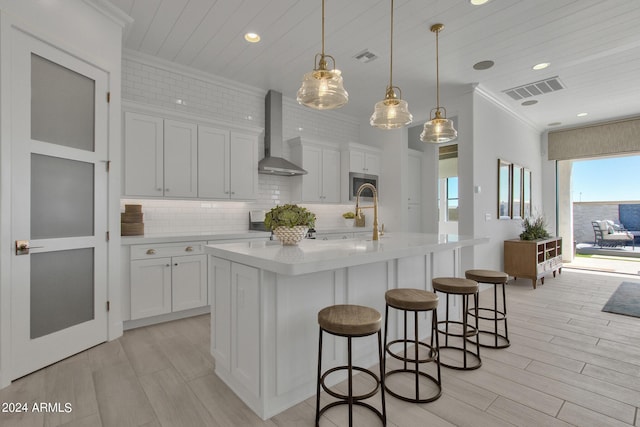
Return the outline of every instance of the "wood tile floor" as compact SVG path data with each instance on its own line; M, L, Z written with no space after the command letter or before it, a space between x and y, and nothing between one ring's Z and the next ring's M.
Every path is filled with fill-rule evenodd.
M564 270L557 278L547 278L544 285L533 291L529 280L511 281L507 288L511 347L501 350L485 350L481 352L483 364L479 370L463 372L443 368L443 396L435 402L417 405L387 397L388 425L394 427L457 426L640 426L640 319L601 312L601 308L622 281L640 281L632 277ZM89 427L172 426L313 426L315 400L311 398L267 421L259 420L213 373L214 361L209 353L209 316L192 318L128 331L120 339L98 346L18 380L0 392L0 402L71 403L72 411L68 413L0 413L0 426L85 426ZM348 426L345 415L337 409L329 411L322 421L323 426ZM376 422L364 412L355 425L376 426ZM490 295L481 295L481 300L487 300Z

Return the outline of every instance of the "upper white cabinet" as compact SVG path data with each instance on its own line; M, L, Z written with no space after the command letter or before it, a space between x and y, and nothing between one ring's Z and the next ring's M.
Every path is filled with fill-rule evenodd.
M341 153L338 145L329 143L305 140L298 137L290 140L292 161L307 170L308 174L292 178L292 200L307 202L340 203L340 175Z
M198 157L197 126L194 124L164 119L164 196L167 197L193 198L197 197L197 163Z
M124 160L124 194L135 196L164 196L164 151L163 146L164 140L163 119L156 117L133 113L125 113Z
M379 175L380 171L380 154L366 151L360 151L354 149L349 152L350 167L349 168L350 172L357 172L372 175Z
M141 108L134 108L124 113L124 196L140 197L231 199L249 200L256 198L258 190L258 129L219 126L208 126L206 120L193 120L198 123L171 119L157 115L154 109L151 114L144 114L148 110Z
M128 196L173 197L188 198L197 197L197 127L193 124L153 116L130 112L125 112L125 138L124 151L125 173L125 184L124 193Z
M258 159L258 141L256 136L232 131L227 131L205 126L198 126L198 197L203 198L251 199L256 198L258 183L257 163Z
M350 143L348 146L348 155L345 155L345 160L348 160L348 164L346 168L349 172L354 172L372 175L379 175L381 171L381 151L377 148L360 144Z

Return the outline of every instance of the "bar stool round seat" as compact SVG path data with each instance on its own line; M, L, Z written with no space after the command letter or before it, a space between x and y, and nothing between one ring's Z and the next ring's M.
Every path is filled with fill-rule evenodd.
M385 341L384 346L386 354L402 362L402 368L386 371L386 359L385 363L385 389L391 395L402 400L415 403L427 403L437 399L442 395L437 323L438 296L433 292L417 289L401 288L389 290L385 294L386 305L385 318ZM388 333L389 307L404 312L404 337L388 342ZM411 396L401 394L390 387L386 380L393 376L403 375L412 374L414 385L414 390ZM431 339L429 344L419 341L418 313L426 311L432 311ZM408 339L407 327L408 321L407 316L408 312L414 312L414 339ZM436 362L437 378L420 369L420 364ZM435 385L434 391L430 391L423 383L421 387L421 378ZM402 343L403 351L398 354L393 352L392 346ZM413 355L409 354L408 345L413 345ZM420 349L426 350L426 355L419 357ZM414 364L411 369L408 364Z
M349 426L353 426L353 406L355 405L367 408L375 414L381 421L383 426L386 426L386 414L384 380L384 369L381 332L381 314L373 308L357 305L335 305L324 308L318 312L319 336L317 385L315 426L319 427L320 417L328 410L339 405L348 405L348 412ZM378 343L378 354L380 370L379 375L363 367L353 366L352 359L352 338L369 336L377 333ZM322 373L322 345L324 332L347 338L347 365L334 367ZM372 390L359 395L353 395L353 370L362 373L370 377L375 384ZM325 383L328 376L339 371L347 371L347 394L342 394L330 389ZM381 397L381 411L363 400L370 398L380 391ZM321 389L337 400L320 407L320 397Z
M479 341L480 346L491 348L505 348L510 346L508 335L506 295L505 287L509 277L507 273L499 271L482 269L472 269L465 272L465 278L481 283L493 284L494 294L494 303L493 308L480 306L478 308L478 319L485 320L493 322L493 330L479 329L478 334L475 339ZM502 286L502 311L498 306L498 286ZM498 327L499 322L504 322L504 334L500 333ZM488 335L492 342L488 343L481 340L480 337ZM470 309L469 314L474 315Z
M479 339L475 341L475 352L467 347L468 339L478 335L478 319L477 312L478 292L479 288L477 282L470 279L455 277L441 277L432 279L432 286L435 292L439 292L446 295L446 319L438 322L438 332L444 335L445 339L445 345L440 347L440 351L445 350L449 350L462 353L462 361L459 363L452 361L440 362L441 365L449 368L461 370L471 370L479 368L481 364ZM450 320L449 295L462 295L462 320L458 321ZM467 314L469 310L469 297L473 295L475 312L475 327L468 324ZM461 345L449 344L449 338L461 338ZM459 332L450 331L451 325L460 327L462 330Z

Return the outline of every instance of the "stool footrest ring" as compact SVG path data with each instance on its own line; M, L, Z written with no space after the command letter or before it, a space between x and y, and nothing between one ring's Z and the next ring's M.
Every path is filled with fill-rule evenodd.
M378 409L367 403L358 401L352 401L353 405L361 406L367 408L373 412L381 421L383 426L386 426L386 420L382 413ZM318 420L327 410L340 405L348 405L350 401L346 400L341 400L339 401L331 402L319 410L318 415ZM316 424L316 427L319 427L319 420Z
M479 334L490 335L493 339L497 335L498 339L506 343L497 345L493 344L487 344L480 342L479 345L486 348L494 348L498 349L510 347L510 342L508 338L504 335L488 330L479 330ZM466 339L469 342L474 344L477 342L471 337ZM477 340L477 335L476 338Z
M440 397L442 393L441 385L436 378L425 372L419 371L418 372L419 375L429 380L437 386L437 392L435 395L425 398L420 398L418 395L414 398L407 397L399 394L390 389L386 381L387 378L395 374L402 373L407 373L415 375L416 371L408 369L398 369L389 371L385 375L385 389L388 393L397 398L408 402L417 403L426 403L434 401ZM416 389L416 395L418 392Z
M414 340L409 340L400 339L389 342L385 348L387 354L394 358L403 362L416 363L416 360L412 357L405 356L401 356L391 351L391 346L395 344L403 343L407 343L412 345L416 344ZM417 363L426 363L436 361L438 353L437 350L430 345L423 342L418 342L418 345L426 348L429 350L429 354L426 358L417 360Z
M498 320L499 321L503 321L507 318L504 312L499 310L495 310L491 308L486 308L478 307L478 312L484 311L488 311L493 314L493 313L497 313L500 317L487 317L478 315L478 319L480 319L492 321ZM475 309L472 308L467 311L467 315L475 316Z
M455 350L465 353L471 356L476 361L475 365L468 366L453 365L440 361L441 365L452 369L461 370L474 370L480 368L482 364L482 362L478 355L467 349L466 351L463 347L449 346L440 346L441 353L442 355L442 350L448 349Z
M373 378L376 383L375 388L370 392L365 394L353 396L351 398L354 402L372 397L376 394L380 387L380 380L376 374L369 370L361 367L356 366L352 366L352 370L361 372L366 374ZM323 390L333 397L340 399L348 400L349 396L335 392L325 385L325 378L330 374L337 371L348 370L348 366L346 365L332 368L326 371L321 377L320 383Z
M467 331L466 335L462 333L458 334L445 331L447 330L440 329L440 325L444 325L446 326L450 324L464 326L463 322L457 321L446 320L444 321L438 321L438 332L447 335L451 337L471 337L477 335L478 332L474 326L467 324Z

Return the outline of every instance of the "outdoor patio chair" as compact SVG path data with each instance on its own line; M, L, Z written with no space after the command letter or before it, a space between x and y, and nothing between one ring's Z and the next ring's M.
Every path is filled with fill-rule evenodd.
M594 238L595 244L601 247L605 247L626 246L629 241L634 251L635 250L634 235L625 230L616 229L615 224L611 221L603 220L605 221L592 221L592 224L594 232Z

